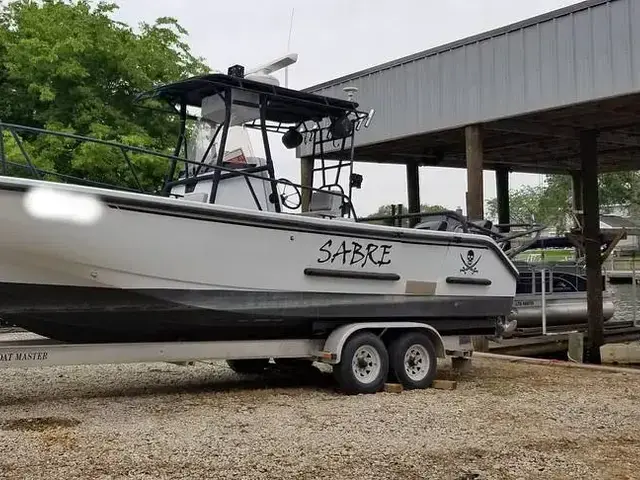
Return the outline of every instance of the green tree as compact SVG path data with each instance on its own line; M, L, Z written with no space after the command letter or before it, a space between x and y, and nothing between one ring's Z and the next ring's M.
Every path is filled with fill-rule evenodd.
M159 18L153 24L141 23L137 32L127 25L113 19L112 14L118 9L117 4L84 0L15 0L0 8L0 119L5 122L74 133L170 153L177 140L179 127L177 118L134 106L132 102L135 95L156 85L203 73L208 70L202 60L193 56L183 38L187 33L174 18ZM134 180L121 151L106 146L20 132L26 150L38 167L62 174L85 177L89 179L135 186ZM166 160L143 154L130 154L130 159L137 169L141 182L146 189L159 188L166 170ZM13 138L6 130L4 134L6 157L12 162L25 163Z
M632 171L624 171L626 172L606 173L599 176L599 183L600 205L607 206L622 204L629 205L632 210L636 210L640 204L640 172Z
M400 206L404 214L408 213L408 210L406 206L402 204L389 204L380 206L376 212L369 216L376 216L391 215L394 208L397 215L398 213L398 205L402 205ZM449 210L441 205L428 205L424 204L420 206L420 212L435 212L445 210Z
M571 177L567 175L547 175L542 185L534 186L523 186L510 191L510 219L512 223L526 223L535 221L556 229L559 234L571 226L567 224L572 210L572 192ZM603 173L599 177L599 197L600 205L604 207L621 204L630 206L632 212L640 210L640 174L636 172ZM497 219L497 198L492 198L487 203L487 213L489 218Z
M564 185L560 183L552 187L548 185L524 186L511 190L509 201L511 223L540 223L562 231L566 225L566 216L570 211L570 198L565 195ZM492 198L487 203L487 217L493 220L497 220L497 198Z

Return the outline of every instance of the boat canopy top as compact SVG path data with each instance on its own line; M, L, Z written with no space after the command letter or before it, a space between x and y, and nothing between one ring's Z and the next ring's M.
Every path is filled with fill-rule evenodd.
M15 169L39 179L54 177L65 182L236 206L261 210L280 212L282 206L294 210L301 208L318 216L357 218L352 201L352 190L361 188L362 176L353 172L355 133L369 126L376 110L360 111L351 94L346 100L282 87L270 73L291 62L292 58L287 57L245 74L244 66L234 65L225 73L211 73L156 86L135 96L132 103L161 113L178 114L180 118L177 141L171 154L166 148L158 151L108 140L14 124L0 122L0 168L3 175L12 175ZM68 174L39 168L23 145L19 133L50 135L113 148L123 159L123 168L107 178L89 178L81 168ZM276 178L269 137L270 133L279 135L285 148L291 150L305 143L311 147L314 165L312 177L322 177L322 186L296 184L285 178ZM148 164L150 158L139 155L149 155L169 164L163 179L145 179L140 176L140 163ZM3 133L5 129L14 138L25 162L12 162L5 154ZM260 131L264 154L253 151L246 128ZM329 148L340 157L336 160L327 160L326 153ZM168 105L169 109L144 104L145 100ZM200 115L188 112L188 108L200 108ZM187 120L195 121L193 128L187 129Z
M185 80L159 86L149 91L141 93L135 98L134 103L138 103L148 99L157 99L165 101L173 105L184 105L194 107L201 107L205 98L217 95L223 95L230 89L262 96L266 99L266 109L265 116L267 121L290 124L298 124L309 121L319 122L326 118L340 118L357 111L358 106L356 102L299 91L247 78L219 73L192 77Z

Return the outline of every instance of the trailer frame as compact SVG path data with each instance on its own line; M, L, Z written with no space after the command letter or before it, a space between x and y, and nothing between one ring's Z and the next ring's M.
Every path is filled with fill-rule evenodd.
M433 326L416 322L361 322L341 326L333 330L325 338L313 338L266 340L247 340L188 342L108 343L76 344L57 341L38 336L29 332L22 334L9 334L14 336L27 335L28 338L0 341L0 368L17 368L86 365L165 362L184 365L191 362L216 360L243 361L290 359L316 361L337 367L343 360L343 353L346 345L357 333L370 333L381 340L387 346L400 336L415 333L425 334L433 345L435 357L442 358L452 357L455 365L470 359L473 351L471 336L459 335L441 336Z

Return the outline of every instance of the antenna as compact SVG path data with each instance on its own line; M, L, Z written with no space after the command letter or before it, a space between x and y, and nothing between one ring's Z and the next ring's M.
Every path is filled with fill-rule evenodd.
M288 38L287 45L287 52L291 51L290 50L291 39L293 23L295 8L292 8L291 16L290 21L290 25ZM285 88L288 88L288 67L289 66L285 67Z

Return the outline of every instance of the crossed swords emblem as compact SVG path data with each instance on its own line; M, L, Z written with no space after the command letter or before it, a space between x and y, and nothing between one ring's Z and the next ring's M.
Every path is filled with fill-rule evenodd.
M479 262L482 256L475 257L475 254L473 250L469 250L467 253L466 258L460 253L460 257L463 263L463 267L460 269L461 273L469 273L475 274L479 272L476 266Z

